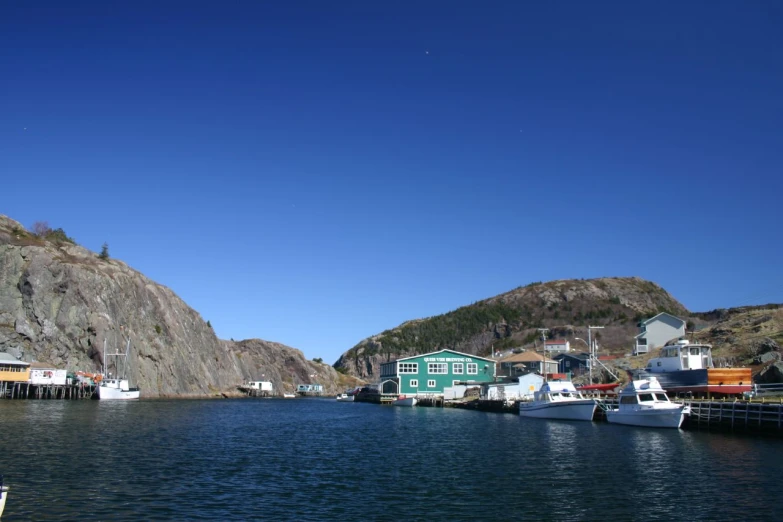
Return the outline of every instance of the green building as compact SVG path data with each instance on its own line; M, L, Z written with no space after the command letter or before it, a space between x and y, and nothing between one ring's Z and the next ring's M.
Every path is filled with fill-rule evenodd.
M485 358L444 349L440 351L408 357L381 364L380 377L380 390L383 395L392 394L409 395L424 394L443 395L445 387L450 387L457 383L473 382L478 383L493 382L495 377L495 361Z

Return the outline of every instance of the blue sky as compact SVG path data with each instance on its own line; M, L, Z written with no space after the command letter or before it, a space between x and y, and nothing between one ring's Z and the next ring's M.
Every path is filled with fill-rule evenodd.
M777 2L144 2L6 2L0 8L0 212L27 225L46 220L95 252L107 241L112 255L173 290L211 322L220 338L261 338L285 343L330 363L362 339L410 319L440 314L533 281L635 275L658 282L692 311L783 301L781 202L783 191L783 5Z

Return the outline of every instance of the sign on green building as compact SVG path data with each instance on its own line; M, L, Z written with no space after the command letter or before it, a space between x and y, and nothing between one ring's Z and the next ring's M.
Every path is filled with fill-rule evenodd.
M495 375L495 360L444 349L440 351L408 357L381 364L380 387L381 393L406 395L427 394L442 395L445 387L450 387L457 383L472 382L478 383L493 382Z

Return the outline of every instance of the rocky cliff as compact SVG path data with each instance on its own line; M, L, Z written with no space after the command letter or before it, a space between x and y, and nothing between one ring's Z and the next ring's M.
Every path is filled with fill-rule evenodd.
M629 351L640 320L665 311L684 318L690 315L687 309L663 289L654 283L636 277L626 278L603 278L588 280L563 280L544 283L534 283L439 316L411 321L360 342L341 356L334 366L350 374L369 380L377 379L381 363L402 357L447 348L467 353L487 356L493 351L535 347L540 338L539 328L548 328L550 337L567 338L578 348L579 342L576 337L587 338L586 325L605 326L599 333L601 346L610 351Z
M96 372L101 368L104 340L110 350L125 350L125 339L131 340L130 379L141 387L143 397L198 397L236 394L238 385L248 380L271 380L278 391L291 391L295 383L321 383L329 394L343 390L347 379L329 366L306 360L300 351L283 345L257 340L236 342L219 340L209 325L168 288L152 281L120 261L99 255L75 244L64 234L33 235L16 221L0 215L0 352L8 352L24 360L51 363L53 367Z

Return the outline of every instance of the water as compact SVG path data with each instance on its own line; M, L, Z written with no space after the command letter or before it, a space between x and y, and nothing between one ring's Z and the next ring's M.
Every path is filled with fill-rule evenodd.
M12 488L2 522L25 520L297 520L381 521L392 520L767 520L775 518L783 460L783 441L777 438L687 431L645 429L605 424L539 420L453 409L387 407L322 399L170 400L129 402L0 400L0 470Z

